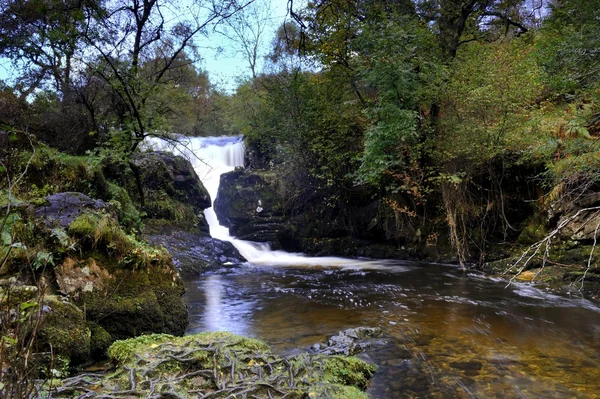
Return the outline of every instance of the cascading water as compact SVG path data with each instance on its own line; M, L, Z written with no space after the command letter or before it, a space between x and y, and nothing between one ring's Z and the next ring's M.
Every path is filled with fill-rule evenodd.
M244 165L244 153L243 136L225 137L182 137L175 142L168 142L155 138L147 138L144 147L164 151L169 151L185 157L190 160L195 170L211 197L213 204L217 195L221 175ZM220 225L213 207L204 210L206 219L209 225L211 236L219 240L231 242L241 254L245 258L252 264L279 266L317 266L342 268L381 269L400 268L402 272L408 268L404 266L397 266L387 265L380 260L376 262L371 261L331 257L309 257L302 254L285 252L279 250L275 251L270 248L269 244L245 241L230 236L228 228Z

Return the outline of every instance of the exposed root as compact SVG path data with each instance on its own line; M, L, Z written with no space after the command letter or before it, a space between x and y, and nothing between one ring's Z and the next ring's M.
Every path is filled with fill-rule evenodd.
M141 356L132 355L118 371L109 376L98 374L85 374L65 380L62 386L50 394L50 398L82 398L126 399L135 397L184 399L191 398L213 399L234 398L262 398L266 399L297 398L305 397L313 383L321 378L327 368L327 361L333 357L303 354L289 359L278 358L267 350L256 350L245 347L243 342L220 341L207 345L192 339L180 345L166 343L145 348ZM366 379L372 374L373 369L365 363L364 374Z
M532 259L536 257L543 250L541 269L535 274L534 279L541 273L545 266L549 261L552 240L557 237L562 230L571 222L579 217L584 212L596 211L600 210L600 206L584 208L578 211L573 215L560 222L558 226L541 240L529 246L513 264L501 274L504 275L518 268L517 273L507 282L506 288L523 272L530 263ZM581 283L579 290L583 289L583 284L586 276L592 266L592 262L593 256L597 242L597 234L600 227L600 222L596 227L594 233L594 242L588 260L586 269L582 277L577 282ZM580 225L577 231L581 230L592 219L588 218Z

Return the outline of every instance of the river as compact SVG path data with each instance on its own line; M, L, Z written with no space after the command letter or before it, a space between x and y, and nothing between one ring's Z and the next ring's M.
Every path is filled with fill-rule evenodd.
M465 272L453 266L400 262L392 271L358 268L282 267L250 264L208 272L186 285L190 316L189 333L222 330L263 339L275 350L285 354L308 349L312 344L325 341L326 337L346 328L362 326L382 327L387 344L372 348L361 356L380 366L367 392L374 398L472 398L600 398L600 308L589 300L560 296L527 284L516 283L505 289L506 283L477 273Z
M360 326L383 328L385 342L366 351L360 356L380 366L367 392L375 398L600 398L600 308L598 303L577 297L562 296L528 283L514 283L506 288L506 281L475 272L465 272L455 266L394 261L357 260L336 258L314 258L272 250L267 245L242 241L229 236L228 230L220 224L211 207L205 213L213 237L232 242L249 263L205 272L195 280L186 282L186 298L190 315L189 333L221 330L262 339L283 355L305 350L341 330ZM155 140L152 145L186 155L190 159L212 198L216 197L220 175L244 164L242 137L222 138L188 138L185 145L171 148Z

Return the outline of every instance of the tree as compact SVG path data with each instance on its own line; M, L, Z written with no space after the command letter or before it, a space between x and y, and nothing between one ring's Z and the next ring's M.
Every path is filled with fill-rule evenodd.
M82 45L83 35L89 29L91 21L102 13L102 0L24 0L0 0L0 55L13 61L15 69L21 73L17 80L16 88L20 93L21 98L25 98L44 85L49 79L53 81L54 88L66 102L70 100L73 73L78 59L83 57L84 49Z
M247 62L250 69L252 78L257 78L259 71L259 64L265 55L264 53L266 42L267 30L271 27L272 11L270 0L257 0L227 19L222 32L224 36L237 44L236 53L241 53Z
M491 41L497 39L499 35L520 35L528 31L520 6L525 2L521 0L423 0L417 2L419 18L436 28L441 48L447 59L451 60L455 57L459 46L465 43L478 40Z
M220 1L199 0L188 3L174 3L161 0L124 0L110 5L106 12L107 18L101 19L86 36L87 44L95 50L99 58L95 72L109 84L123 108L121 116L121 124L114 137L113 145L118 145L127 151L133 151L147 135L165 133L165 116L163 110L153 100L158 92L168 85L168 72L181 66L177 61L187 47L192 46L194 37L199 34L206 34L209 27L221 23L246 6L240 5L234 0ZM142 68L150 62L152 67ZM166 17L173 14L174 18Z

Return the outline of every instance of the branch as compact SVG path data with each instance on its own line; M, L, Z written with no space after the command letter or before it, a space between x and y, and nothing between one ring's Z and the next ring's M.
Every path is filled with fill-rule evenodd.
M516 274L511 278L506 286L507 287L520 275L530 262L538 253L543 246L545 247L543 263L542 267L545 266L549 253L549 249L552 239L559 234L561 230L565 227L572 221L579 217L580 214L591 211L600 210L600 206L584 208L564 220L551 232L541 240L533 244L524 251L517 261L513 263L513 265L503 272L502 275L506 274L518 266L528 254L530 256L523 262L522 266ZM600 227L600 223L596 228L594 235L594 245L590 254L590 258L588 260L588 271L591 266L591 258L593 254L596 243L596 239L598 228ZM580 227L580 229L588 223L590 219L587 219Z
M509 25L511 25L516 27L520 30L517 35L518 36L525 33L529 31L530 30L520 23L513 20L500 12L487 11L480 14L483 16L487 16L496 17L504 21Z

